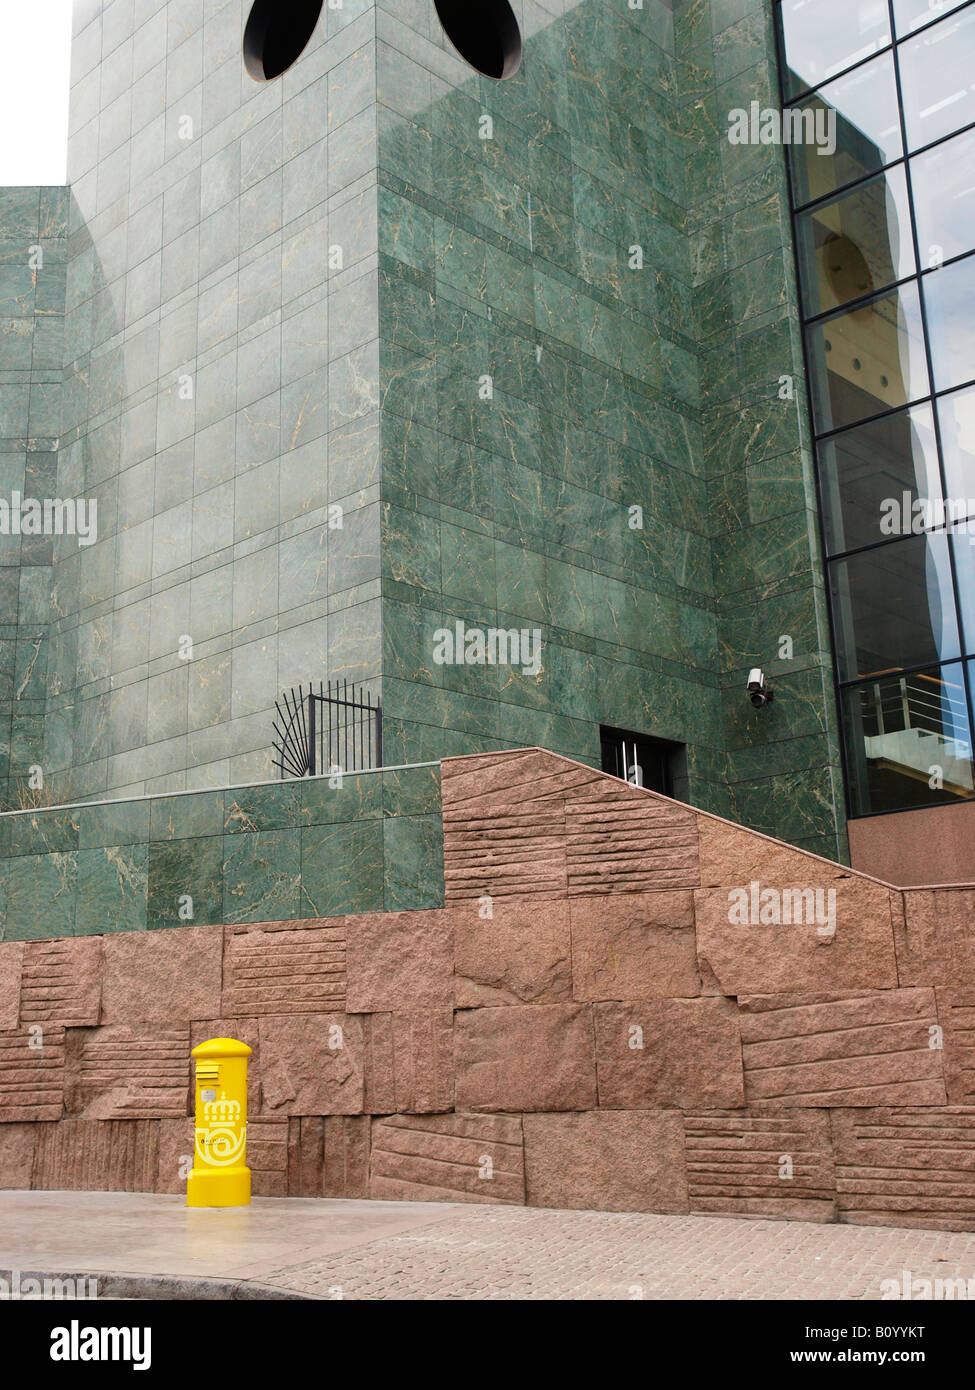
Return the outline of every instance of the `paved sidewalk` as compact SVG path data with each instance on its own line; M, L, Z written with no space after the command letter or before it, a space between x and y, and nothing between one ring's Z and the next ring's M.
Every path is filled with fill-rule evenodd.
M12 1271L166 1277L170 1282L208 1280L211 1284L184 1289L191 1296L222 1280L235 1287L234 1297L264 1288L316 1298L375 1299L879 1299L884 1279L902 1280L905 1269L916 1279L970 1279L975 1293L975 1235L718 1217L678 1217L475 1205L257 1198L248 1209L190 1210L179 1196L58 1192L0 1192L0 1279Z

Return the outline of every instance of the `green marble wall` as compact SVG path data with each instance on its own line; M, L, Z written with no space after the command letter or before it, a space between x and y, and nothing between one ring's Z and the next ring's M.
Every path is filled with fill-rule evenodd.
M64 190L31 192L38 236L52 239L51 280L18 291L27 204L0 201L0 311L0 425L0 460L13 487L20 469L56 467L59 493L98 497L99 544L88 549L0 548L0 757L12 759L11 805L22 799L25 768L40 761L55 802L155 795L117 804L125 833L112 832L113 814L95 806L2 821L9 933L170 924L175 886L192 880L197 921L430 904L441 892L435 810L302 819L306 787L256 792L256 829L233 815L231 785L269 778L274 696L303 679L349 676L382 688L387 762L409 765L456 753L535 744L596 764L602 723L686 744L684 798L832 858L846 851L782 149L728 144L728 110L777 100L769 0L517 0L526 53L519 74L500 84L479 77L449 46L430 0L352 0L328 10L304 56L278 82L254 85L241 68L242 0L87 0L76 7L67 242ZM435 664L435 632L461 619L469 626L541 629L543 670ZM778 699L758 713L744 699L745 672L759 663L773 676ZM150 821L170 798L186 831L158 835ZM59 246L67 250L67 287L56 297ZM51 337L64 309L64 357Z
M599 760L599 724L625 727L688 745L686 795L691 802L836 858L846 853L795 296L782 149L729 145L727 112L756 98L774 105L774 47L769 6L744 0L630 6L601 0L519 6L526 52L518 75L499 84L478 76L445 45L432 5L385 0L377 8L378 143L383 545L383 672L388 744L399 761L535 743L592 763ZM510 668L435 664L434 633L459 621L478 627L539 627L544 639L543 671L536 679ZM743 696L746 671L759 663L774 676L779 699L755 713ZM643 508L643 530L629 526L633 506Z
M275 920L436 907L443 903L443 847L439 767L433 765L344 778L340 788L318 779L0 815L0 940L18 940L205 924Z
M57 497L66 267L68 194L64 188L0 187L0 496L9 506L15 494L40 501ZM42 765L49 648L50 601L55 547L67 543L67 537L9 534L0 534L0 808L25 804L44 794L44 788L26 790L30 767Z

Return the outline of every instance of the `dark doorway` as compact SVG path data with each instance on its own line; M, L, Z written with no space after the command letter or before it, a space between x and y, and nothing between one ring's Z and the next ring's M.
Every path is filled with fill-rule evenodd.
M678 785L683 781L682 772L684 746L674 742L655 738L620 729L603 726L601 730L602 770L627 782L669 796L675 796Z

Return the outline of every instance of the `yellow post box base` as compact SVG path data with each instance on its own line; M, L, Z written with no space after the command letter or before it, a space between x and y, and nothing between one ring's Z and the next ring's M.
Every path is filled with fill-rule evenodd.
M251 1172L249 1168L241 1167L222 1170L191 1170L187 1183L187 1206L192 1207L227 1207L249 1205L251 1200Z

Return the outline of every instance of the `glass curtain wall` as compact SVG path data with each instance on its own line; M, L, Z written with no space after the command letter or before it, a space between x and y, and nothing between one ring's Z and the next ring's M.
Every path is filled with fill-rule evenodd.
M975 5L929 4L924 0L775 0L783 106L812 114L784 122L784 129L829 131L828 141L787 145L802 311L851 816L860 816L972 798L972 702L975 650Z

